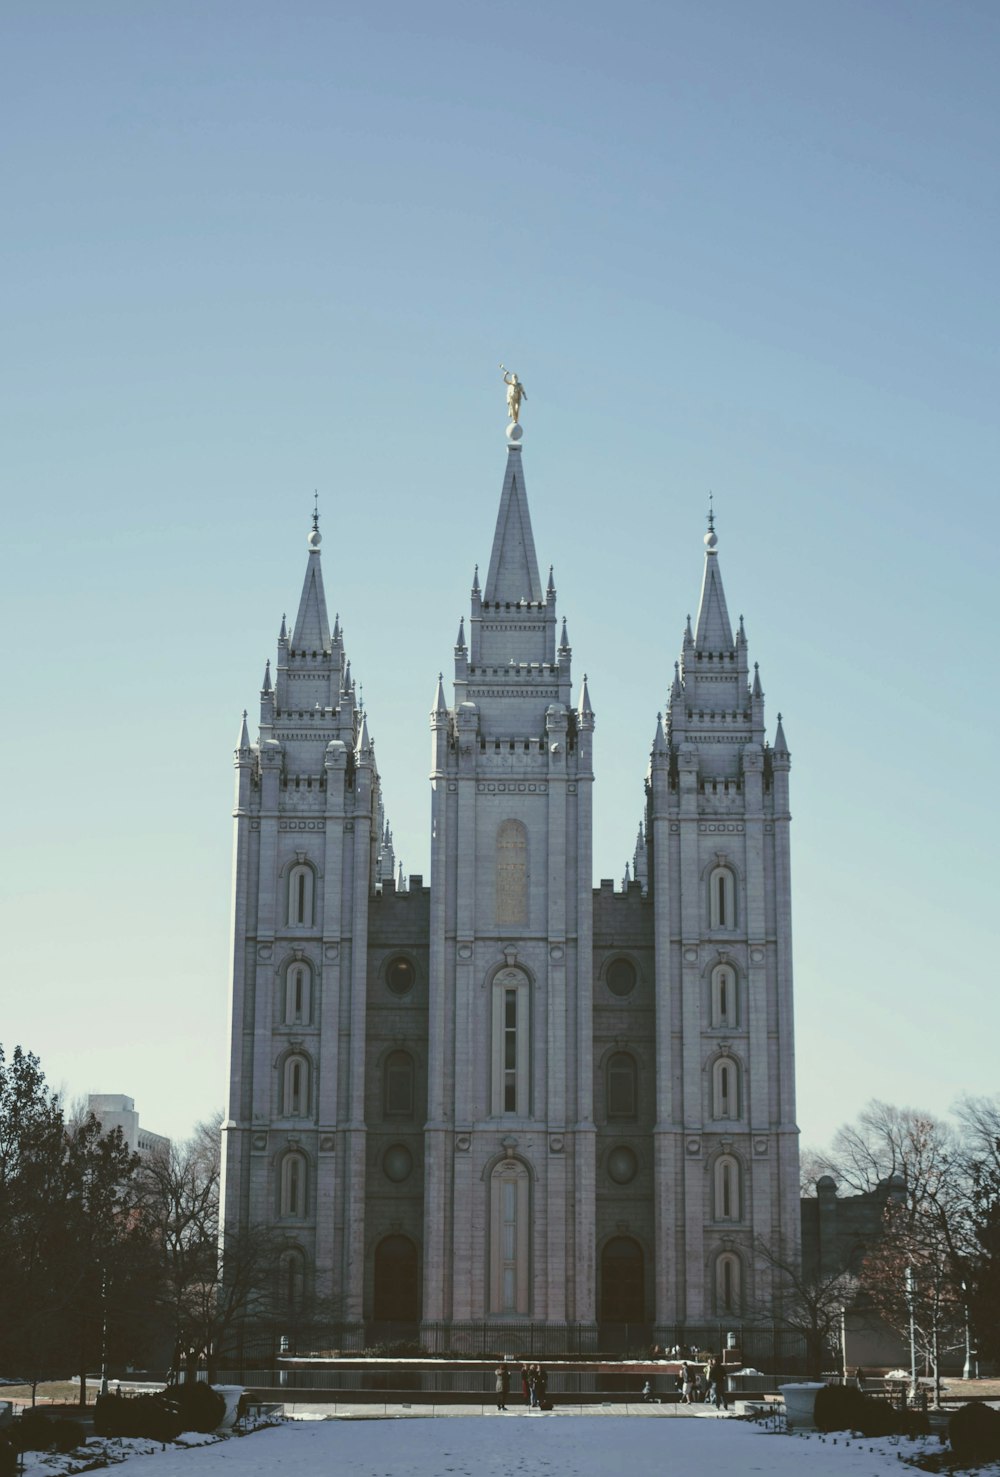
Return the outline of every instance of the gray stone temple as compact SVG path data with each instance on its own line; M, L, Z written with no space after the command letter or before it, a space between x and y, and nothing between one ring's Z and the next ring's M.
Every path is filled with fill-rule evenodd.
M315 518L295 623L281 625L275 666L265 668L256 741L244 720L236 755L231 1074L224 1161L225 1230L266 1222L280 1231L280 1294L292 1308L317 1295L347 1323L435 1325L440 1348L467 1323L544 1324L554 1333L640 1323L664 1343L685 1327L767 1313L773 1258L797 1260L800 1218L793 1037L788 752L780 719L768 740L762 686L741 621L734 632L724 593L716 534L710 518L697 618L687 623L662 718L648 694L652 741L636 850L625 885L592 884L593 714L586 678L574 682L566 622L557 616L555 583L540 576L527 499L519 425L512 427L486 580L476 575L454 650L454 684L438 681L431 709L431 880L398 878L375 759L339 621L329 625Z

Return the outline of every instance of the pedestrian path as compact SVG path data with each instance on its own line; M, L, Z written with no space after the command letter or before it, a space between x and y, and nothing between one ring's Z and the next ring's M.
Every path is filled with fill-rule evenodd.
M633 1416L645 1418L696 1419L732 1419L735 1412L721 1412L707 1405L682 1405L678 1402L665 1403L617 1402L579 1404L558 1402L551 1411L531 1409L523 1405L513 1405L503 1412L497 1411L495 1403L464 1404L385 1402L301 1402L285 1401L284 1408L286 1416L296 1419L354 1419L359 1420L411 1418L484 1417L502 1420L542 1420L567 1416Z

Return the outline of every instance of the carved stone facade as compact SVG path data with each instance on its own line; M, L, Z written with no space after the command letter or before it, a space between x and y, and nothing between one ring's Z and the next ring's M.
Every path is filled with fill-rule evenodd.
M541 585L518 445L511 441L487 581L472 583L469 632L459 626L451 702L439 680L432 713L431 883L397 881L377 769L338 623L329 631L315 524L299 611L290 632L282 621L275 678L266 669L257 742L244 723L236 753L232 1049L224 1192L226 1230L263 1222L281 1228L281 1284L291 1302L320 1293L344 1321L421 1323L439 1338L469 1322L530 1322L558 1330L641 1324L669 1343L677 1330L766 1308L769 1264L753 1255L756 1239L794 1260L799 1246L798 1154L794 1094L787 749L780 721L769 745L759 675L749 672L743 620L733 636L710 528L697 624L688 623L664 718L656 720L633 872L622 887L592 884L593 715L585 677L574 698L567 624L557 622L555 582Z

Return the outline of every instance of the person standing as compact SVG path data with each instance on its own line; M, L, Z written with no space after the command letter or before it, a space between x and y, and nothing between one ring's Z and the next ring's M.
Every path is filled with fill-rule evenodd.
M539 1409L547 1409L547 1372L543 1366L537 1363L535 1367L536 1371L537 1392Z
M712 1361L709 1374L710 1400L718 1410L728 1410L728 1401L726 1389L726 1377L724 1368L721 1359L717 1358Z
M526 1404L530 1404L530 1367L527 1363L521 1365L521 1382L523 1398Z
M495 1376L496 1400L498 1412L506 1411L506 1399L509 1392L509 1372L505 1362L496 1367Z

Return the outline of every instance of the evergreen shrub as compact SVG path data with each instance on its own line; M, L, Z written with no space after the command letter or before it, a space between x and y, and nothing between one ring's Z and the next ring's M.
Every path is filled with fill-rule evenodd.
M962 1463L987 1461L1000 1458L1000 1415L985 1404L974 1402L962 1406L951 1416L948 1427L948 1436L953 1458Z

